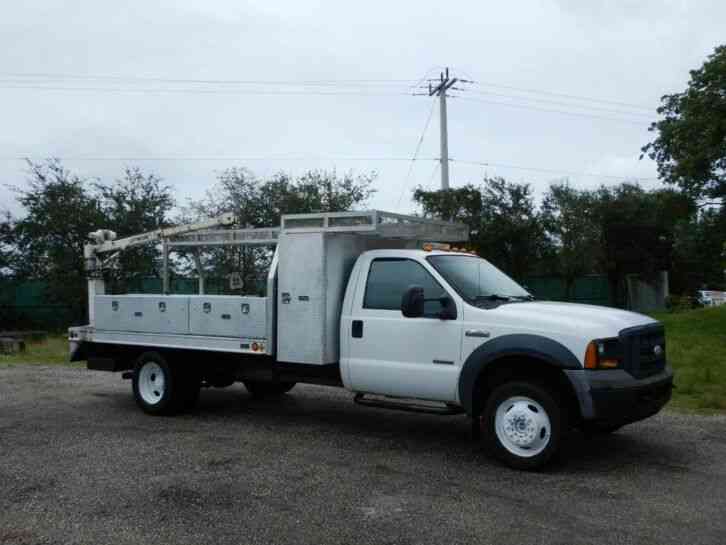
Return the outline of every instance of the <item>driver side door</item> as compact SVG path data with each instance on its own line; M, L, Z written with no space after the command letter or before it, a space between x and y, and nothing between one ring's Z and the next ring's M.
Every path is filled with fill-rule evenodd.
M461 360L461 309L457 309L459 318L451 320L438 319L438 314L443 307L438 299L448 296L456 306L456 301L422 263L409 258L373 258L368 265L365 288L357 290L349 335L350 357L349 362L351 390L359 392L442 401L455 401ZM425 299L424 317L406 318L400 311L402 295L412 285L423 286Z

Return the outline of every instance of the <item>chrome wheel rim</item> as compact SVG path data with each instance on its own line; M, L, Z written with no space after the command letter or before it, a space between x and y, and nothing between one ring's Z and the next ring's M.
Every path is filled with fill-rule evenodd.
M138 383L138 388L139 394L143 401L149 405L154 405L159 403L165 394L166 382L163 370L160 365L154 362L148 362L143 365L139 372Z
M530 398L523 396L515 396L507 399L499 404L495 417L495 429L497 437L504 448L514 455L522 457L533 457L543 452L551 440L551 423L547 413L540 403Z

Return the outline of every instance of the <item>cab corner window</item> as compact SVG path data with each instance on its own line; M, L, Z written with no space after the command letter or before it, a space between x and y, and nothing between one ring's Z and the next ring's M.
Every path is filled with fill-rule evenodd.
M370 309L400 311L403 293L414 284L424 289L424 296L427 300L424 307L425 316L437 316L444 306L439 300L447 295L445 291L440 285L422 265L412 260L395 258L391 259L382 258L374 260L371 264L366 285L363 308Z

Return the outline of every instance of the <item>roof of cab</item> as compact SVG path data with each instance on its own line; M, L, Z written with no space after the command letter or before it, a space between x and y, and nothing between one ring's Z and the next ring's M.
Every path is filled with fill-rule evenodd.
M418 249L378 249L364 252L364 255L369 256L372 258L382 258L405 257L422 259L428 256L439 255L461 256L478 257L476 254L464 252L457 252L438 250L427 251Z

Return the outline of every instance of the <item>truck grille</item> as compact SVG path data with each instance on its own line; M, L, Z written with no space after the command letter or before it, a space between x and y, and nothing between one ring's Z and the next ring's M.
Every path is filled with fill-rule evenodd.
M640 326L621 331L619 336L623 352L625 370L637 378L646 378L664 370L666 363L666 345L664 327L659 324Z

